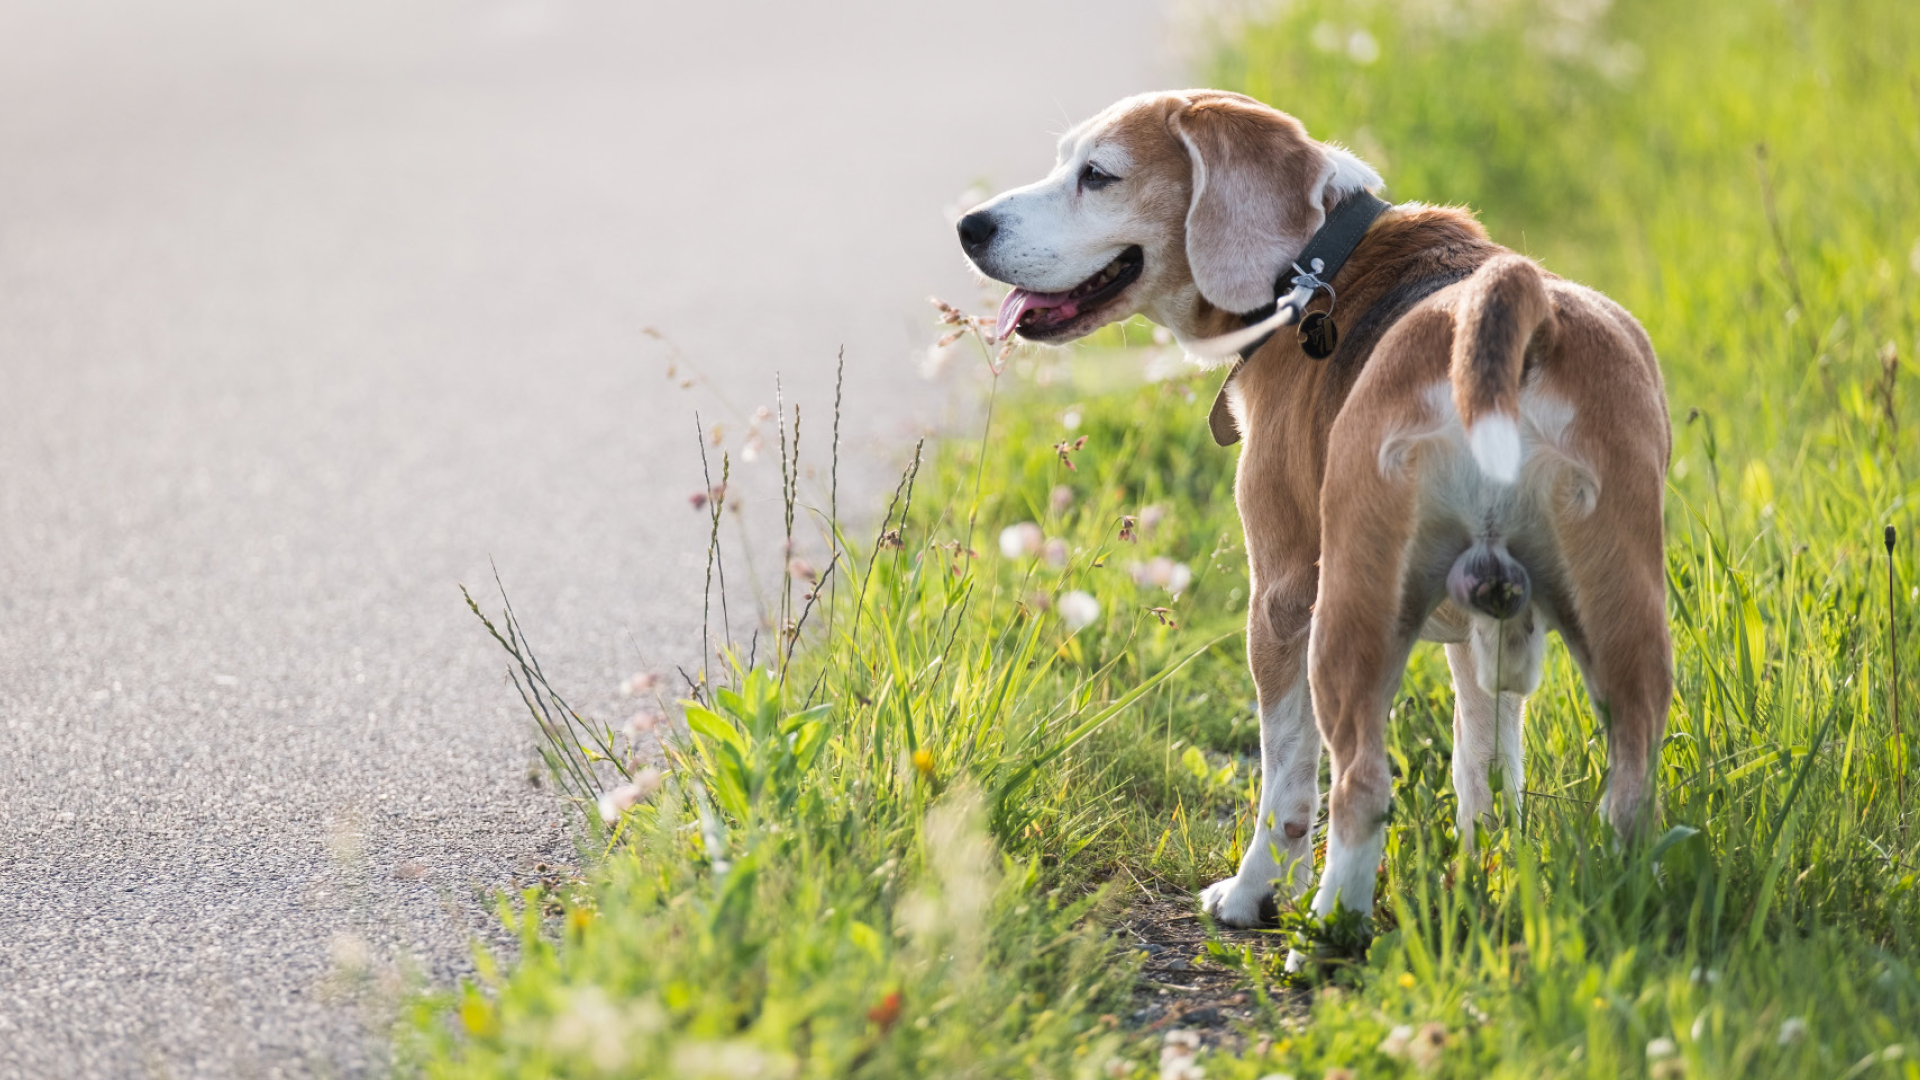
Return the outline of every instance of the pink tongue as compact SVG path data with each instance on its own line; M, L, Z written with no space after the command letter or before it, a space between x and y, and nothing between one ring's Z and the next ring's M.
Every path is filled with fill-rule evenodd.
M1001 306L995 334L995 340L1005 341L1016 327L1024 313L1030 310L1064 309L1062 314L1069 319L1076 313L1077 306L1068 300L1069 293L1036 293L1016 287L1007 294Z

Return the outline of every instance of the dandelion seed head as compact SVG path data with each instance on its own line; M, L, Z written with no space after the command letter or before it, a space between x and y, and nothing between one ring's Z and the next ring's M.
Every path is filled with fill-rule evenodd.
M1803 1040L1807 1036L1808 1024L1804 1017L1794 1016L1786 1019L1781 1023L1777 1038L1777 1044L1784 1047L1795 1044Z
M1677 1045L1673 1039L1662 1036L1648 1042L1645 1050L1647 1058L1651 1061L1657 1061L1675 1056L1678 1052Z
M1070 406L1062 415L1062 426L1069 431L1077 430L1083 422L1083 416L1080 406Z

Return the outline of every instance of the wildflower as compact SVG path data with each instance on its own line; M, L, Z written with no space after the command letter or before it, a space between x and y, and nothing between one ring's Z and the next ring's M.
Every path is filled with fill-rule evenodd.
M707 491L695 491L688 497L691 507L697 511L705 508L709 498Z
M1402 973L1397 981L1400 986L1405 989L1411 989L1416 985L1416 981L1414 977L1411 973Z
M1101 609L1097 600L1088 593L1078 590L1074 590L1062 594L1057 602L1061 616L1071 630L1077 631L1091 625L1099 618Z
M1202 1080L1205 1071L1195 1061L1202 1042L1198 1033L1190 1029L1175 1028L1166 1032L1160 1056L1160 1080Z
M1062 424L1069 431L1077 430L1081 425L1083 418L1080 407L1076 405L1068 408L1062 416Z
M1652 1040L1646 1045L1646 1055L1649 1061L1658 1061L1675 1056L1678 1052L1677 1044L1671 1038L1660 1037Z
M1429 1071L1437 1066L1448 1041L1448 1033L1444 1025L1437 1022L1429 1022L1421 1027L1408 1046L1409 1055L1416 1068L1422 1071Z
M1065 540L1058 538L1054 538L1046 541L1041 554L1042 560L1050 567L1057 569L1064 568L1069 560L1070 551L1069 546Z
M1082 435L1078 439L1070 441L1064 440L1054 445L1053 449L1058 456L1061 463L1071 471L1077 471L1077 467L1071 459L1070 455L1084 448L1087 441L1087 436Z
M1050 505L1054 513L1062 513L1071 506L1075 498L1073 489L1065 485L1055 485L1050 494Z
M756 461L760 455L763 444L762 435L755 429L749 435L741 448L739 456L742 461L749 463Z
M1044 544L1044 534L1038 524L1028 521L1009 526L1000 533L999 544L1003 557L1014 558L1039 554Z
M620 684L619 691L622 696L633 696L651 691L658 683L659 677L651 673L637 673L629 677Z
M1346 51L1351 59L1362 66L1370 65L1380 57L1380 48L1376 39L1364 29L1357 29L1350 35L1346 44Z
M632 740L642 737L664 725L666 721L666 717L654 709L643 709L630 716L623 729L624 733Z
M803 558L795 557L789 561L788 568L789 572L793 577L810 582L817 580L817 572L813 566Z
M892 990L867 1012L868 1019L879 1027L882 1032L889 1030L898 1020L903 1006L903 994L898 990Z
M1192 570L1184 563L1178 563L1161 555L1144 564L1136 563L1130 567L1131 575L1136 584L1144 587L1150 585L1161 587L1176 595L1184 591L1192 582Z
M1120 523L1119 539L1124 542L1137 543L1136 518L1132 516L1122 516Z
M934 756L930 750L923 748L913 752L911 760L914 767L921 775L931 779L934 774L935 761Z
M1777 1044L1784 1047L1800 1042L1805 1038L1807 1031L1807 1022L1804 1017L1795 1016L1788 1018L1781 1023L1777 1039Z
M1174 629L1179 629L1177 621L1173 617L1171 609L1164 607L1155 607L1148 610L1154 615L1162 625Z
M649 767L634 776L631 782L603 793L598 800L598 809L603 822L608 825L616 823L625 812L641 801L651 797L660 787L664 778L662 773L656 768Z
M1414 1033L1413 1028L1408 1025L1400 1025L1393 1028L1388 1035L1376 1048L1379 1053L1387 1057L1404 1060L1409 1057L1409 1049Z
M889 548L896 549L902 549L905 545L899 528L893 528L884 531L878 538L878 546L883 549Z
M1156 503L1141 508L1138 514L1139 525L1146 536L1152 536L1167 515L1168 509L1165 505Z

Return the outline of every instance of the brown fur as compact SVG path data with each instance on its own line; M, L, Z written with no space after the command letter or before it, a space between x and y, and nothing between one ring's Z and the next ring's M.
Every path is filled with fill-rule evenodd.
M1234 488L1251 566L1247 650L1264 717L1307 678L1319 735L1332 756L1331 830L1339 844L1360 845L1382 822L1390 789L1384 732L1390 701L1421 630L1461 642L1468 617L1446 600L1445 567L1472 539L1471 526L1436 512L1421 448L1403 470L1383 466L1383 446L1431 420L1425 389L1448 380L1458 414L1468 427L1492 412L1516 417L1526 394L1546 395L1572 411L1557 452L1576 465L1548 475L1541 525L1500 538L1533 577L1533 604L1564 637L1609 732L1611 772L1604 812L1624 836L1639 831L1652 805L1651 771L1671 697L1671 660L1665 609L1661 504L1670 433L1660 372L1647 336L1629 314L1601 294L1557 278L1491 241L1468 211L1407 204L1385 211L1334 278L1341 347L1324 363L1306 358L1290 331L1273 336L1234 376L1231 404L1244 441ZM1193 340L1238 330L1245 306L1216 304L1197 266L1239 288L1231 263L1250 259L1241 229L1263 248L1248 272L1271 278L1325 216L1328 158L1292 118L1238 95L1193 91L1131 99L1090 122L1095 137L1124 145L1149 267L1132 305ZM1313 806L1302 800L1275 810L1274 842L1295 860L1309 854ZM1475 676L1467 649L1452 652L1457 682ZM1208 178L1198 198L1192 192L1196 168ZM1550 450L1536 446L1527 468Z

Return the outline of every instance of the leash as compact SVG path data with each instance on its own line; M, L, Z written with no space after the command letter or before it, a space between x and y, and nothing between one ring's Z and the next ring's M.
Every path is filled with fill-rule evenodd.
M1241 317L1245 328L1234 336L1250 335L1244 344L1238 344L1236 361L1222 384L1209 415L1209 426L1217 445L1231 446L1241 438L1228 406L1227 391L1241 368L1283 327L1298 324L1298 339L1304 353L1316 361L1331 357L1339 342L1338 327L1331 316L1338 298L1330 284L1376 220L1390 205L1364 189L1349 196L1333 209L1294 262L1275 280L1275 301ZM1306 306L1323 290L1331 301L1326 311L1306 312Z

